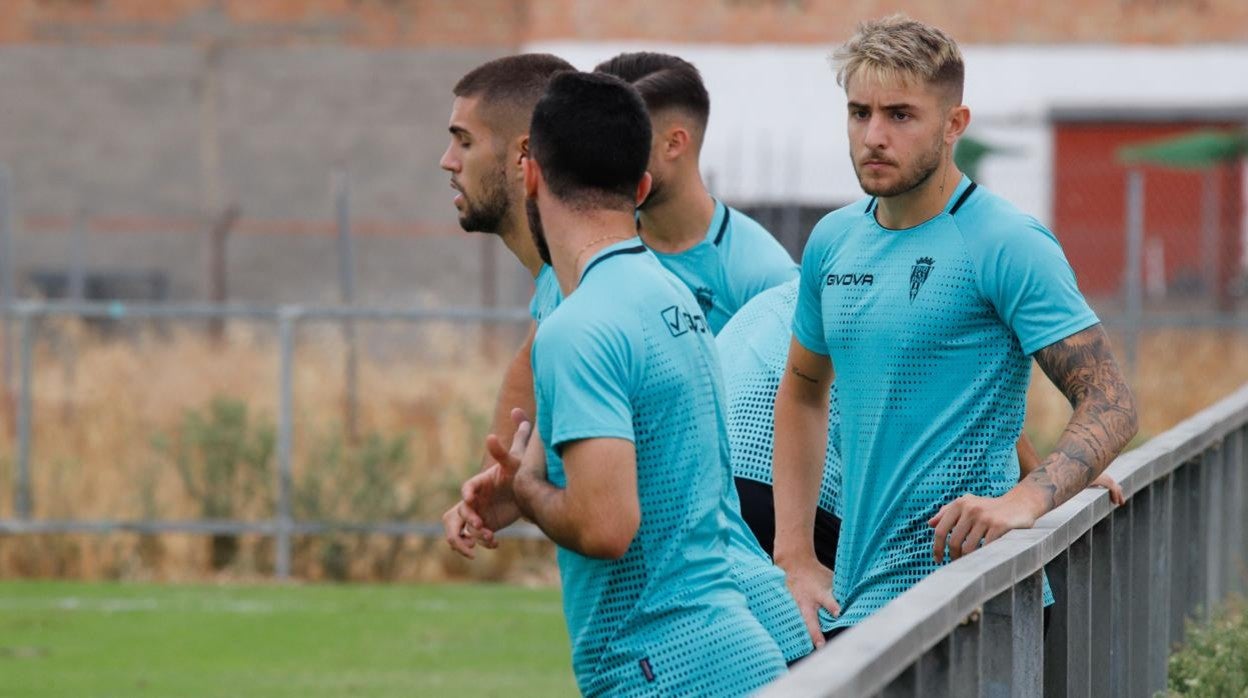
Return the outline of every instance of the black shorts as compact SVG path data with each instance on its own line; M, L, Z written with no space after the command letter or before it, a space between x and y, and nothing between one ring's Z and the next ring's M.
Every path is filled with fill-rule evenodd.
M744 478L734 478L741 505L742 516L758 541L769 557L774 557L775 518L773 493L771 485ZM819 562L830 569L834 568L835 559L841 522L835 515L818 507L815 514L814 543L816 555Z

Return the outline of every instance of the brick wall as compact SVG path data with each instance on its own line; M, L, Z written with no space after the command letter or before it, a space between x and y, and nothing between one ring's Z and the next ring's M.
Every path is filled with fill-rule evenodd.
M1165 43L1238 42L1248 39L1248 3L1243 0L1061 0L998 2L971 0L857 0L445 0L6 0L0 4L0 43L50 42L141 43L198 40L221 35L248 42L280 43L329 43L373 47L486 46L504 47L560 39L601 40L624 39L690 42L824 43L846 35L857 20L902 9L913 16L942 26L964 43Z

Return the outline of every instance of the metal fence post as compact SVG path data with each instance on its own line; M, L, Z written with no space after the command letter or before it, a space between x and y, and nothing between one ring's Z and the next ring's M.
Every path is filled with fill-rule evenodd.
M1070 550L1060 553L1044 567L1056 603L1051 608L1050 625L1044 637L1044 696L1059 697L1067 695L1068 687L1067 679L1070 659L1068 655L1068 636L1072 631L1071 624L1072 612L1069 580Z
M337 246L339 267L340 301L348 308L356 302L354 249L350 212L351 184L348 172L344 170L333 173L332 186L338 233ZM355 321L347 316L342 321L342 329L345 348L344 379L344 422L349 441L354 443L358 436L358 360Z
M1207 577L1209 513L1207 509L1207 503L1210 451L1206 450L1191 463L1192 479L1188 492L1187 508L1191 516L1191 526L1188 540L1190 561L1189 570L1187 605L1188 618L1204 620L1208 611L1209 601L1207 595L1208 588Z
M1150 696L1166 688L1168 672L1169 642L1168 625L1169 621L1171 548L1170 537L1174 483L1174 474L1168 474L1152 484L1151 518L1148 523L1150 530L1150 562L1149 627L1148 631L1149 647L1147 654Z
M291 570L293 517L292 506L292 489L293 395L293 369L297 323L301 312L298 307L282 307L278 314L278 322L280 349L279 376L279 415L277 453L278 464L278 493L275 556L275 573L278 579L284 580L289 578Z
M1131 167L1127 174L1126 218L1127 224L1126 237L1125 284L1127 325L1125 353L1129 375L1134 379L1138 379L1138 349L1142 320L1142 279L1144 224L1144 174L1138 167Z
M1011 695L1011 679L1013 671L1013 655L1015 651L1013 637L1013 598L1016 591L1012 586L989 600L984 606L980 647L981 651L981 666L983 677L980 694L985 698L1003 698Z
M20 317L20 351L19 359L20 383L17 417L17 449L15 503L15 513L20 520L30 520L32 512L32 501L30 475L30 456L32 435L33 407L33 358L35 331L34 314L30 308L18 306Z
M1239 562L1236 572L1237 576L1237 590L1241 595L1248 594L1248 428L1239 428L1234 433L1236 447L1233 458L1233 463L1239 474L1238 479L1238 488L1235 494L1239 502L1238 506L1240 514L1239 527L1239 546L1238 550Z
M1038 570L1016 584L1014 596L1013 639L1015 650L1013 656L1013 695L1035 696L1042 694L1044 674L1043 649L1043 570Z
M1111 558L1111 577L1115 583L1114 593L1110 595L1111 616L1110 627L1110 662L1109 669L1111 680L1112 695L1121 698L1131 697L1130 679L1132 670L1132 645L1129 639L1132 634L1132 610L1135 591L1132 570L1132 521L1135 504L1134 496L1111 514L1112 535Z
M1155 596L1152 582L1151 567L1152 548L1155 543L1152 537L1153 530L1154 494L1159 490L1152 483L1132 496L1132 542L1130 572L1132 579L1130 614L1131 618L1131 634L1127 641L1130 646L1131 661L1130 678L1130 696L1151 696L1149 662L1150 655L1150 616L1153 612L1152 606Z
M917 664L917 690L915 694L927 698L943 698L952 695L952 658L954 641L952 635L940 641L921 656Z
M1091 591L1092 556L1092 533L1088 532L1076 539L1067 553L1067 587L1066 612L1067 628L1066 639L1065 696L1090 696L1092 667L1090 661L1092 624Z
M971 617L954 629L952 636L951 694L955 696L980 696L982 684L981 639L983 628L982 611L975 611Z
M0 330L4 336L0 348L0 380L2 384L4 405L5 429L13 424L7 420L12 418L11 406L13 379L11 328L12 324L8 310L15 301L15 283L13 278L12 225L12 212L11 175L6 165L0 162Z
M1240 496L1242 469L1237 462L1239 446L1239 432L1233 432L1227 435L1223 443L1221 462L1224 473L1223 509L1225 520L1223 528L1224 534L1225 551L1222 557L1222 580L1221 590L1224 598L1238 592L1242 563L1240 552L1242 536L1245 534L1240 525L1242 521L1242 500Z
M1112 678L1111 674L1112 620L1113 608L1111 598L1122 593L1121 588L1125 580L1113 577L1112 559L1113 553L1113 525L1111 516L1096 523L1092 531L1091 560L1091 625L1089 661L1091 666L1090 691L1092 696L1111 696Z
M1189 461L1180 465L1173 473L1173 493L1171 501L1170 550L1170 596L1168 642L1172 646L1183 641L1186 620L1189 616L1190 610L1188 601L1191 597L1192 571L1192 533L1195 529L1192 523L1190 491L1193 485L1194 463Z
M1224 502L1225 492L1224 470L1222 466L1222 454L1225 444L1219 443L1206 452L1202 466L1205 476L1205 498L1203 503L1207 511L1207 520L1206 538L1203 542L1206 557L1202 562L1206 582L1204 619L1207 621L1212 618L1213 611L1222 598L1222 559L1226 553L1224 546L1225 512Z

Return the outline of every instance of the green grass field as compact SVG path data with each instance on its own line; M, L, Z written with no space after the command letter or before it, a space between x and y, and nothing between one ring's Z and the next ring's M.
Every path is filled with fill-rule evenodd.
M222 696L551 696L576 695L558 590L485 585L439 586L206 586L57 582L0 582L0 696Z

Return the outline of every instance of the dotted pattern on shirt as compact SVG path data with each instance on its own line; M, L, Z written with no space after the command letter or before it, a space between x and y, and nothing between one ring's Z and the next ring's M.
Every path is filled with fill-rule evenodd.
M987 193L974 195L966 209L982 204L973 233L962 230L966 218L942 214L906 232L878 228L864 202L830 214L815 230L805 256L814 274L805 277L820 293L822 339L835 365L842 417L842 525L833 591L843 610L836 626L855 625L939 567L932 557L932 530L926 522L943 504L967 493L988 497L1001 496L1018 481L1014 444L1021 429L1031 364L1014 333L980 289L967 238L980 230L1018 229L1018 234L1037 234L1022 216ZM1068 317L1083 313L1080 308L1069 306ZM1045 582L1045 605L1053 601Z
M595 578L587 589L566 576L564 602L569 617L588 618L572 641L574 666L584 695L744 695L766 684L784 671L784 661L775 641L748 609L735 575L723 573L729 553L721 493L727 489L727 463L719 465L706 445L718 443L720 426L716 395L718 375L711 336L689 332L674 338L662 327L657 305L652 317L643 317L645 378L632 397L639 502L642 514L639 530L626 554L618 561L593 561L561 548L561 569L588 570ZM695 302L682 285L683 306L696 309ZM583 594L566 593L570 588L588 592ZM714 538L707 541L705 531L714 531ZM651 679L640 664L645 660ZM643 276L639 283L654 283Z
M739 310L716 337L723 367L727 404L727 423L734 476L771 485L774 444L774 406L775 396L786 367L791 334L789 330L798 293L798 281L794 280L761 293ZM837 516L841 515L838 492L840 486L839 409L835 387L830 390L827 444L818 506Z

